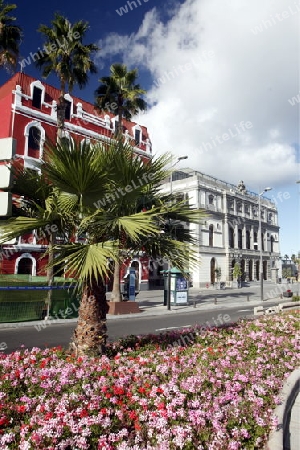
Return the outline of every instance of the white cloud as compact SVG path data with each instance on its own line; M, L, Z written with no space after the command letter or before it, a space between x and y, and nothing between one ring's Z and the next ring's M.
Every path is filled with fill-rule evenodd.
M142 67L149 70L153 78L153 84L148 93L150 108L139 120L149 128L155 153L171 150L176 155L189 154L188 165L201 171L232 182L242 179L249 185L270 184L274 186L298 178L297 155L293 146L298 140L298 120L297 107L291 107L287 100L299 92L298 78L299 64L299 31L300 6L292 0L275 0L270 4L256 0L229 0L225 3L218 0L187 0L167 22L161 19L156 7L147 13L137 33L129 36L120 36L115 33L102 42L101 56L122 53L124 62L131 67ZM214 145L212 149L203 151L203 145L214 141L229 130L235 130L242 121L252 123L253 127Z

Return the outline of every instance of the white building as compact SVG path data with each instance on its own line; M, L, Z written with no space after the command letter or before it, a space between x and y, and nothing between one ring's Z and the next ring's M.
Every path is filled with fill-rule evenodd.
M200 264L197 269L191 269L191 273L194 287L209 287L217 281L216 269L221 269L221 276L219 280L228 286L232 285L233 278L232 273L233 268L236 263L240 265L242 272L242 281L249 281L259 280L260 266L260 253L259 248L260 242L258 237L259 227L258 211L259 195L247 190L242 181L237 186L217 179L211 176L189 169L172 172L172 183L164 183L162 191L180 194L190 202L188 203L198 208L206 209L207 215L202 224L193 227L199 241L199 254ZM275 281L281 276L281 268L279 238L278 213L274 202L262 195L261 199L262 265L264 280L271 279Z

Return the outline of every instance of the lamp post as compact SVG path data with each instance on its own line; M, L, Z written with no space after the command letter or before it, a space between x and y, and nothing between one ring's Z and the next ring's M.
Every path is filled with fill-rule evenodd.
M262 235L261 216L261 196L266 192L271 190L273 188L269 187L267 187L259 194L258 201L258 205L259 225L259 240L260 246L259 244L260 252L260 293L261 301L263 301L264 300L263 295L263 264L262 245Z
M173 164L171 167L171 169L174 167L182 160L188 159L188 157L186 154L185 156L181 156L177 158L177 159ZM171 171L170 180L170 194L174 193L173 192L173 183L172 185L173 179L173 171Z
M167 293L167 310L171 310L171 262L172 261L168 260L168 274ZM182 160L188 159L188 156L186 155L184 156L182 156L178 157L171 167L171 169L174 167ZM173 186L172 181L173 175L173 171L171 171L170 178L170 192L171 196L173 192ZM172 227L170 231L172 235Z

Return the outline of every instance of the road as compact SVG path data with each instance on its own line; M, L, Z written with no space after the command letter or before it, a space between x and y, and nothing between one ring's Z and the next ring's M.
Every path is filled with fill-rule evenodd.
M136 335L152 333L158 334L168 329L173 329L187 327L197 324L204 327L218 325L225 323L235 322L239 318L253 316L253 306L249 303L243 303L232 307L224 305L214 305L213 309L200 309L196 308L191 311L178 313L144 317L121 318L108 319L108 327L109 341L113 342L121 337L132 334ZM60 345L67 348L74 329L77 323L74 322L70 323L56 324L54 323L39 331L34 326L30 326L8 329L0 329L0 346L4 347L4 342L8 348L3 349L4 353L9 353L19 349L22 344L27 348L37 347L42 348L56 346ZM268 303L268 307L273 306Z

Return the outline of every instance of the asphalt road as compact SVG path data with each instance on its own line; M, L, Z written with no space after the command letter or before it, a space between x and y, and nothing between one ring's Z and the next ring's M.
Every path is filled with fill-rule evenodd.
M145 317L108 319L108 329L109 341L113 342L119 338L125 336L132 334L136 335L152 333L158 334L168 330L186 327L197 324L204 327L208 326L221 325L225 323L231 323L242 317L248 317L253 316L253 305L248 304L232 306L215 305L214 309L202 310L196 308L192 311L173 314L165 314L157 316L151 316ZM37 347L41 348L57 346L60 345L67 348L76 324L75 322L69 323L56 324L51 322L46 328L39 331L34 326L30 326L8 329L0 329L0 347L4 353L9 353L19 349L22 344L27 348ZM273 306L268 303L268 307Z

